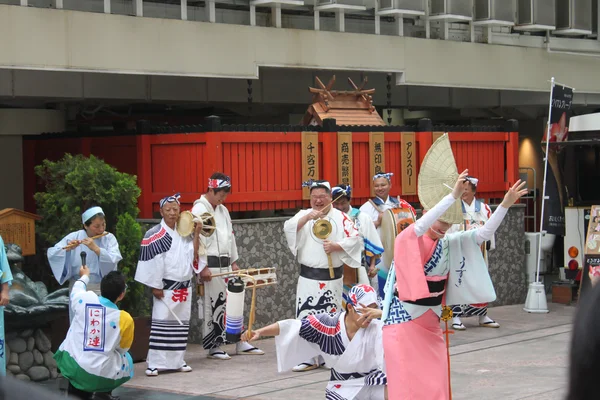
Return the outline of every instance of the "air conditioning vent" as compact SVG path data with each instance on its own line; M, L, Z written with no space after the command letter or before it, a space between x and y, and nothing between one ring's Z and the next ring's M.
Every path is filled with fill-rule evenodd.
M521 30L539 31L550 30L554 30L555 26L556 0L518 0L518 13L517 20L518 24L514 29Z
M499 0L475 0L475 21L482 23L489 22L489 24L504 25L514 25L515 19L515 3L511 1Z
M587 35L592 34L592 19L596 21L596 18L592 18L593 15L592 0L556 0L556 34Z
M419 16L425 15L425 9L424 0L379 0L379 5L380 15L384 14L386 15L401 14L405 18L415 18Z

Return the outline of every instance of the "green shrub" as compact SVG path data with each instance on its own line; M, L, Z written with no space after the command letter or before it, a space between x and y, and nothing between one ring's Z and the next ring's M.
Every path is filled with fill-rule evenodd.
M142 286L133 281L135 273L142 234L140 225L136 221L139 211L136 204L140 193L135 176L120 172L97 157L66 154L63 159L56 162L46 160L34 170L45 187L45 191L36 193L34 197L37 204L37 212L43 219L37 223L37 232L49 247L54 245L70 232L82 229L81 213L88 208L96 205L102 207L106 215L107 230L116 236L123 259L119 264L119 269L127 276L128 292L122 306L134 316L147 315L149 311L148 304Z

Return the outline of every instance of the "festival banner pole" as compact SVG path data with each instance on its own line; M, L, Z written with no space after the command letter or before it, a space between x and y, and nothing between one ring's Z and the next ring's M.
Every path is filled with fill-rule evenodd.
M524 308L524 311L534 313L549 313L548 309L544 284L539 282L539 277L541 254L541 250L543 231L545 205L546 201L546 186L548 163L548 157L552 109L552 102L555 83L554 77L552 76L549 100L548 115L546 131L546 152L544 156L544 175L542 193L542 197L539 236L537 252L536 273L536 278L535 282L529 284L528 292Z
M547 199L546 190L549 149L550 136L552 109L552 101L555 84L555 80L552 76L551 83L550 98L548 110L548 117L546 131L546 147L544 159L544 172L542 196L542 202L541 207L539 236L537 252L536 273L536 278L535 283L540 283L539 278L541 255L542 237L545 233L543 229L544 220L545 204Z

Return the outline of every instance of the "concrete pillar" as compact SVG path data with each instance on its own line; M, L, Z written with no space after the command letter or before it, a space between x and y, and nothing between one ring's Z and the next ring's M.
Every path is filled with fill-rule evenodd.
M0 209L11 208L24 209L24 181L23 158L23 136L38 134L45 132L60 132L65 130L66 124L65 113L61 111L41 109L0 109L0 169L3 173L3 180L1 188L2 196L0 196Z

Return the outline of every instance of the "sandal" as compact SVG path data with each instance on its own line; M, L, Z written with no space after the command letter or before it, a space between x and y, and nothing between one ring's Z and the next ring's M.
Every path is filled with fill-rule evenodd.
M236 350L236 354L241 355L262 355L266 354L261 350L255 347L252 347L245 350Z
M292 369L293 372L304 372L312 370L319 368L319 366L318 364L314 364L306 363L302 362L304 363L299 364Z
M486 322L480 323L478 324L482 327L493 328L498 328L501 326L495 321L491 320Z
M451 327L453 327L451 328L458 331L462 331L466 330L466 328L462 323L453 323Z
M207 357L210 359L227 360L228 360L231 358L226 352L222 351L215 351L217 352L209 353Z

